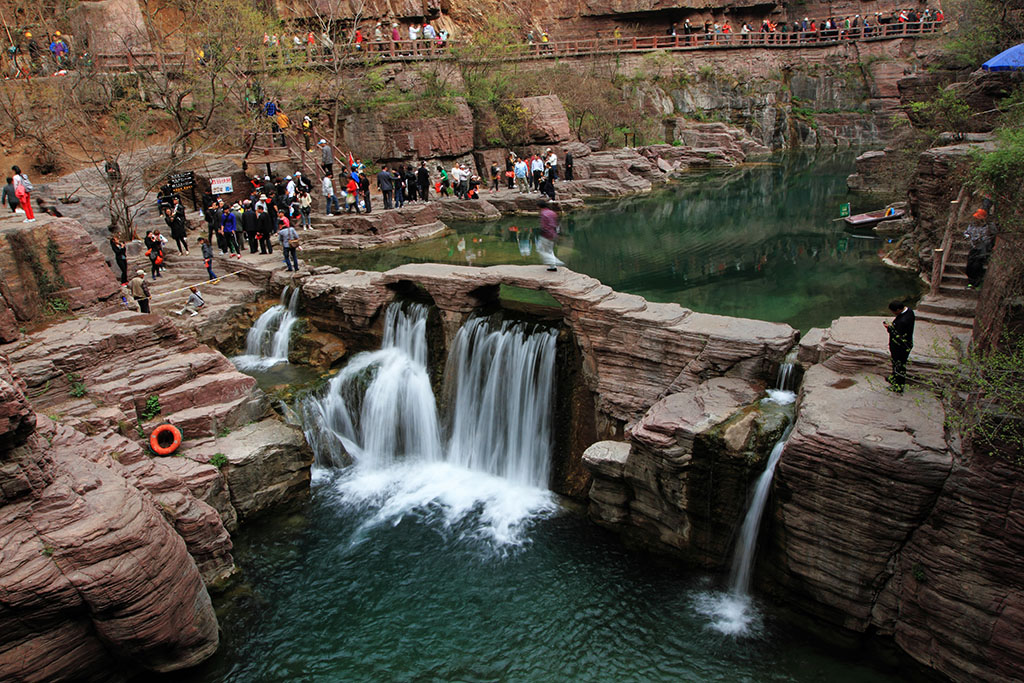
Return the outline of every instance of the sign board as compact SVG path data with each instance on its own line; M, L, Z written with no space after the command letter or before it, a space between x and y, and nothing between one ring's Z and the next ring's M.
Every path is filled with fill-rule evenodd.
M845 203L840 205L840 218L850 217L851 213L851 203Z
M232 183L232 178L228 176L226 177L214 177L210 179L211 185L211 193L215 195L222 194L230 194L233 192Z
M185 172L173 173L169 176L168 181L171 186L173 192L178 194L189 193L193 191L195 184L195 175L194 171L187 171Z

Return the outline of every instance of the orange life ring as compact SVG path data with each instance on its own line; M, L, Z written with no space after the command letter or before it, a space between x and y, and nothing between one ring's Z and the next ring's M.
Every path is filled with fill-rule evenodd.
M163 424L154 429L150 436L149 443L152 450L159 455L164 456L173 454L181 444L182 438L182 434L180 430L172 425L168 424ZM159 437L168 432L174 438L169 446L161 446L159 442Z

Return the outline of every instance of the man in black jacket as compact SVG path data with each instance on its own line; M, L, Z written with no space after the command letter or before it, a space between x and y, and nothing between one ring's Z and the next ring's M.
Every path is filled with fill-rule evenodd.
M257 219L257 215L249 199L243 202L244 209L241 218L242 229L244 233L250 249L250 253L256 253L258 242L256 236L258 232Z
M899 301L892 301L888 306L889 310L895 314L893 322L883 321L889 336L889 348L892 361L892 375L888 378L890 383L890 390L899 393L903 393L906 382L906 367L910 353L913 347L913 338L915 322L914 312Z
M419 188L420 197L422 201L429 201L430 175L425 161L421 161L420 167L417 171L417 181Z
M384 209L392 209L393 179L386 164L377 175L377 184L382 194Z
M257 230L260 249L261 254L273 253L273 248L271 240L271 236L276 234L275 226L268 212L264 208L263 204L257 204L256 210L257 216Z

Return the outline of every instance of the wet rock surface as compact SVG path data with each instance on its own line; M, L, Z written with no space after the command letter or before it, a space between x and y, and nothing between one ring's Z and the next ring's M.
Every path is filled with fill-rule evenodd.
M582 460L593 476L589 497L591 517L635 544L684 559L690 565L720 569L728 560L733 531L743 518L748 487L761 471L766 453L761 435L767 430L777 439L787 421L770 418L771 412L762 415L754 404L763 393L762 385L734 378L717 378L666 397L654 405L626 434L628 442L599 442L587 449Z

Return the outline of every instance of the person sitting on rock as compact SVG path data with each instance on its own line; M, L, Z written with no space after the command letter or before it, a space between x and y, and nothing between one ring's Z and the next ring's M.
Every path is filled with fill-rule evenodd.
M177 315L183 315L187 312L189 312L191 316L196 316L201 308L205 305L205 301L202 296L197 287L193 285L189 287L190 295L182 309L176 312Z

